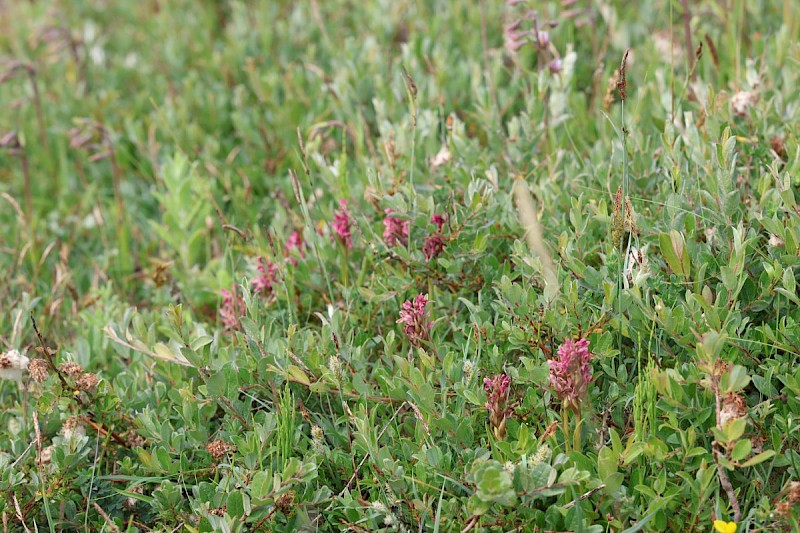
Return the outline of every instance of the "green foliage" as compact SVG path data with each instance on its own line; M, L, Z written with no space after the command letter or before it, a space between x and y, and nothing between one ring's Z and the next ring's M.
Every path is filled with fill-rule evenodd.
M0 509L11 530L174 531L711 531L714 519L737 522L740 531L792 531L800 527L800 366L800 298L797 293L800 252L798 78L800 19L791 3L690 2L693 49L686 49L682 3L591 1L569 11L557 2L512 6L505 2L137 2L0 3L0 233L0 402ZM549 362L566 339L589 339L592 377L586 397L566 406L551 383ZM490 402L483 381L500 373L512 382ZM513 190L520 180L530 189L535 207L526 211ZM625 101L617 89L619 61L627 49ZM428 295L423 312L412 308L417 295ZM523 228L540 227L542 236L526 236ZM491 422L486 402L500 410Z

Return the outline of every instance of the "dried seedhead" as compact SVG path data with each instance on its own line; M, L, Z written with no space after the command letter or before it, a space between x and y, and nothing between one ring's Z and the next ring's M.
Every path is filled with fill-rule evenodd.
M138 501L138 499L130 495L125 501L123 505L126 509L130 510L134 509ZM139 495L143 494L144 490L141 484L134 487L130 488L128 492Z
M77 126L69 130L70 144L70 148L85 151L89 153L89 162L95 162L110 157L113 149L109 132L103 125L91 119L81 118L75 120Z
M626 92L627 84L626 73L628 57L629 57L630 49L626 49L626 50L622 58L621 64L619 70L619 75L618 80L616 86L617 90L622 101L626 100L627 96Z
M98 376L93 373L84 373L77 379L75 384L77 389L84 392L90 392L94 390L97 386L99 382Z
M206 445L206 449L211 455L214 460L218 461L225 457L227 454L232 453L236 451L236 447L220 439L215 440L210 442Z
M707 44L709 50L711 54L712 60L715 66L719 68L720 62L719 54L716 46L710 36L707 33L705 36L705 40Z
M17 155L21 153L23 149L23 146L21 142L17 133L13 131L9 131L0 138L0 147L8 151L12 155Z
M69 440L74 436L80 437L86 435L86 429L80 417L72 416L66 420L62 426L61 431L62 436L67 440Z
M140 447L144 446L146 442L146 438L138 433L133 429L129 429L122 435L128 447L133 448Z
M72 361L68 361L63 363L59 366L59 371L66 376L72 379L77 379L83 372L83 368L77 363Z
M47 46L47 52L50 54L55 54L66 48L68 48L72 56L77 59L77 48L84 43L79 36L75 36L68 28L61 26L45 26L38 31L36 38L39 43Z
M418 91L417 86L414 80L409 73L406 67L404 65L402 68L405 79L410 93L414 100L416 100Z
M631 247L629 252L624 271L625 276L624 278L627 287L634 286L638 286L650 276L649 259L647 253L648 244L640 248Z
M0 84L3 84L16 78L26 76L32 79L36 76L36 69L29 63L16 60L10 60L0 65Z
M40 142L44 145L46 142L47 133L41 99L36 78L36 70L31 63L15 60L6 60L0 64L0 85L19 77L27 76L29 80L33 94L33 99L39 131Z
M788 156L784 139L779 135L774 135L770 140L770 147L781 160L786 161Z
M780 501L776 504L775 509L778 516L782 518L788 517L792 512L792 510L800 506L800 481L789 481L781 492Z
M38 358L31 361L28 368L30 376L35 382L40 383L44 382L49 375L50 365L45 359Z
M719 425L723 426L730 420L742 418L747 415L747 406L745 400L741 395L734 393L730 393L723 397L719 418Z
M615 69L613 73L609 78L607 83L606 90L603 101L603 109L608 112L615 101L615 94L620 73L620 69Z
M293 512L293 507L296 496L296 491L290 490L283 494L278 497L275 503L275 507L283 514L287 516L291 515Z
M624 202L622 188L620 185L615 196L614 206L611 219L612 230L611 235L611 239L615 246L624 251L627 247L629 239L640 234L638 227L635 220L635 214L629 197L625 195Z

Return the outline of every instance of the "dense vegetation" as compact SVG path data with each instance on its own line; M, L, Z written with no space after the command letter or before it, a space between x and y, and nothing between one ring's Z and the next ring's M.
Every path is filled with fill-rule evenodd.
M800 529L800 305L795 268L800 271L800 98L800 14L793 2L726 0L631 2L419 1L43 1L0 1L0 461L0 512L7 531L793 531Z

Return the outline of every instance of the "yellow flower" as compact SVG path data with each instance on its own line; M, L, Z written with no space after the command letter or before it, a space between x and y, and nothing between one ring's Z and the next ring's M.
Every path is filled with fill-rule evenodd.
M716 531L720 533L735 533L737 529L737 524L734 522L727 522L720 520L715 520L713 524Z

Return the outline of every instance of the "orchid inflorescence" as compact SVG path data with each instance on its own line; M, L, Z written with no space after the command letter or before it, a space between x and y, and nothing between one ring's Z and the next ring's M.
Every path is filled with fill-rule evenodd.
M424 340L428 340L429 336L429 331L432 325L429 321L425 311L425 308L428 303L428 297L424 294L419 294L415 299L404 302L397 323L404 324L403 330L411 342L415 346L420 346Z
M584 338L577 340L567 339L558 349L556 358L548 361L550 369L549 381L556 395L560 399L564 406L578 413L582 403L588 391L588 386L592 379L592 369L591 365L592 355L589 350L589 341Z
M490 378L484 378L484 387L487 397L487 401L485 406L489 412L489 421L496 438L500 440L504 439L506 432L506 420L512 415L513 411L509 401L511 384L510 378L504 374L498 374Z

